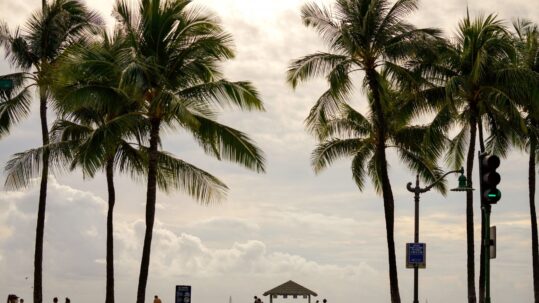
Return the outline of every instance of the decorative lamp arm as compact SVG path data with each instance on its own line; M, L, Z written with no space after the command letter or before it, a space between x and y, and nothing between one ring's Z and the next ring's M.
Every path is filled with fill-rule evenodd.
M457 173L464 174L464 169L462 166L460 169L447 172L436 180L430 185L421 190L421 192L425 192L430 190L433 187L439 182L444 179L447 175L454 173ZM409 183L410 185L411 187L411 183Z

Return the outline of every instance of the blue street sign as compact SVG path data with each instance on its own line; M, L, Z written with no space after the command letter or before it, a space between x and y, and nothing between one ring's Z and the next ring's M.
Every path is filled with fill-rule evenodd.
M426 268L426 243L406 243L406 268L413 268L417 266L419 268Z
M176 289L175 303L191 303L191 286L187 285L178 285L177 284Z

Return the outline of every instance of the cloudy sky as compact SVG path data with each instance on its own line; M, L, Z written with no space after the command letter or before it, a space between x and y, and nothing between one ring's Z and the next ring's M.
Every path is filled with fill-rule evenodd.
M301 24L299 10L305 0L195 0L195 4L203 6L219 15L225 27L234 37L238 57L225 65L225 74L232 80L251 80L261 92L267 111L262 113L224 112L219 120L249 133L264 150L267 160L267 174L259 175L227 163L222 163L205 156L189 137L178 134L167 134L164 140L164 149L213 173L227 183L231 189L227 200L219 205L201 206L181 193L159 194L149 279L147 290L148 298L158 293L165 302L173 302L175 284L193 285L193 302L228 302L230 295L234 302L245 302L271 288L291 279L313 290L331 302L389 302L386 241L381 199L369 185L361 194L352 181L348 162L343 160L318 176L309 167L310 153L316 142L305 133L303 121L316 98L327 88L322 80L311 81L294 91L285 84L285 70L291 59L325 49L315 33ZM52 177L49 183L44 260L44 299L50 302L54 296L71 298L74 302L89 303L104 299L106 187L103 175L91 180L83 180L80 172ZM498 226L498 258L492 261L492 294L497 302L532 302L532 289L529 220L527 196L527 160L524 154L515 151L501 165L503 199L493 210L493 224ZM464 194L450 193L446 198L433 191L422 196L421 215L421 240L428 244L427 268L420 272L420 302L464 302L466 297L466 255ZM33 257L38 189L33 187L23 192L0 192L0 298L12 292L30 301L32 295ZM116 296L119 303L133 302L135 298L144 227L144 185L120 176L117 182L117 205L115 212ZM526 17L538 22L539 5L533 1L517 0L483 0L479 1L431 0L421 2L419 11L409 18L418 26L441 27L449 37L453 34L468 5L472 14L496 12L503 18ZM390 154L390 176L396 200L396 242L400 289L403 301L412 301L412 271L405 268L405 243L413 241L413 212L412 195L405 190L405 184L415 178ZM37 106L33 114L7 137L0 140L0 163L4 164L11 154L40 145ZM20 24L42 3L37 0L13 1L1 0L0 17L14 27ZM111 22L112 0L86 1ZM365 105L360 91L350 103L360 109ZM0 59L0 75L12 71L5 60ZM476 206L476 230L480 212ZM449 177L450 185L456 182L456 177Z

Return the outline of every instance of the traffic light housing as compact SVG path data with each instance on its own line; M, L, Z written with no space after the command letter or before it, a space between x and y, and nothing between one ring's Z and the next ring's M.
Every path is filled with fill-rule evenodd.
M500 166L500 161L499 157L495 155L490 155L484 154L480 156L480 178L481 200L483 203L494 204L498 202L501 198L501 191L496 187L500 182L501 178L499 174L496 170Z

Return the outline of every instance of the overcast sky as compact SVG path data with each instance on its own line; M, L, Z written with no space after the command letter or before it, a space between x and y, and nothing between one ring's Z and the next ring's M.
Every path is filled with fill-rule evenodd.
M243 302L291 279L311 289L330 302L389 302L387 254L382 200L369 184L362 194L355 188L347 159L340 162L316 177L309 165L310 152L316 144L305 131L303 121L315 100L328 86L321 80L312 81L293 91L285 84L285 72L290 60L325 48L316 34L302 25L299 10L305 0L194 0L218 15L235 40L237 58L225 64L225 75L231 80L251 80L260 91L267 111L262 113L224 112L219 120L248 133L265 151L268 173L261 175L206 157L190 138L177 134L165 134L164 149L216 175L230 187L228 199L219 205L201 206L181 193L159 194L147 292L148 301L156 293L167 303L173 302L175 285L192 285L194 303L215 302ZM104 300L106 191L105 178L100 174L93 180L86 180L78 172L49 178L44 260L44 302L51 302L54 296L69 297L76 303L88 303ZM503 199L493 209L492 224L498 226L498 258L492 261L492 296L496 302L532 302L531 248L527 194L527 156L515 151L501 165ZM434 191L422 195L420 237L428 246L427 268L420 271L420 301L447 303L466 301L465 199L462 193L451 193L444 197ZM38 188L33 186L24 192L0 192L0 299L13 292L31 302ZM145 185L120 176L117 181L115 217L116 297L119 303L133 302L135 298L144 229ZM433 0L421 2L419 11L409 18L417 25L442 28L449 37L453 34L468 5L472 14L496 12L503 18L526 17L538 22L539 6L536 1L514 0L486 0L476 1ZM396 223L395 228L400 291L404 302L412 300L413 271L405 268L405 243L413 240L413 197L404 186L415 177L403 167L394 155L390 155L390 177L395 196ZM37 108L34 103L33 114L0 142L0 164L4 164L11 154L36 146L41 142ZM41 0L14 1L0 0L0 17L12 27L23 24L31 12L39 8ZM112 0L86 1L111 22ZM366 104L359 90L351 104L360 109ZM5 59L0 59L0 75L12 71ZM479 209L475 207L476 241L479 237ZM449 176L449 186L456 186L456 176Z

